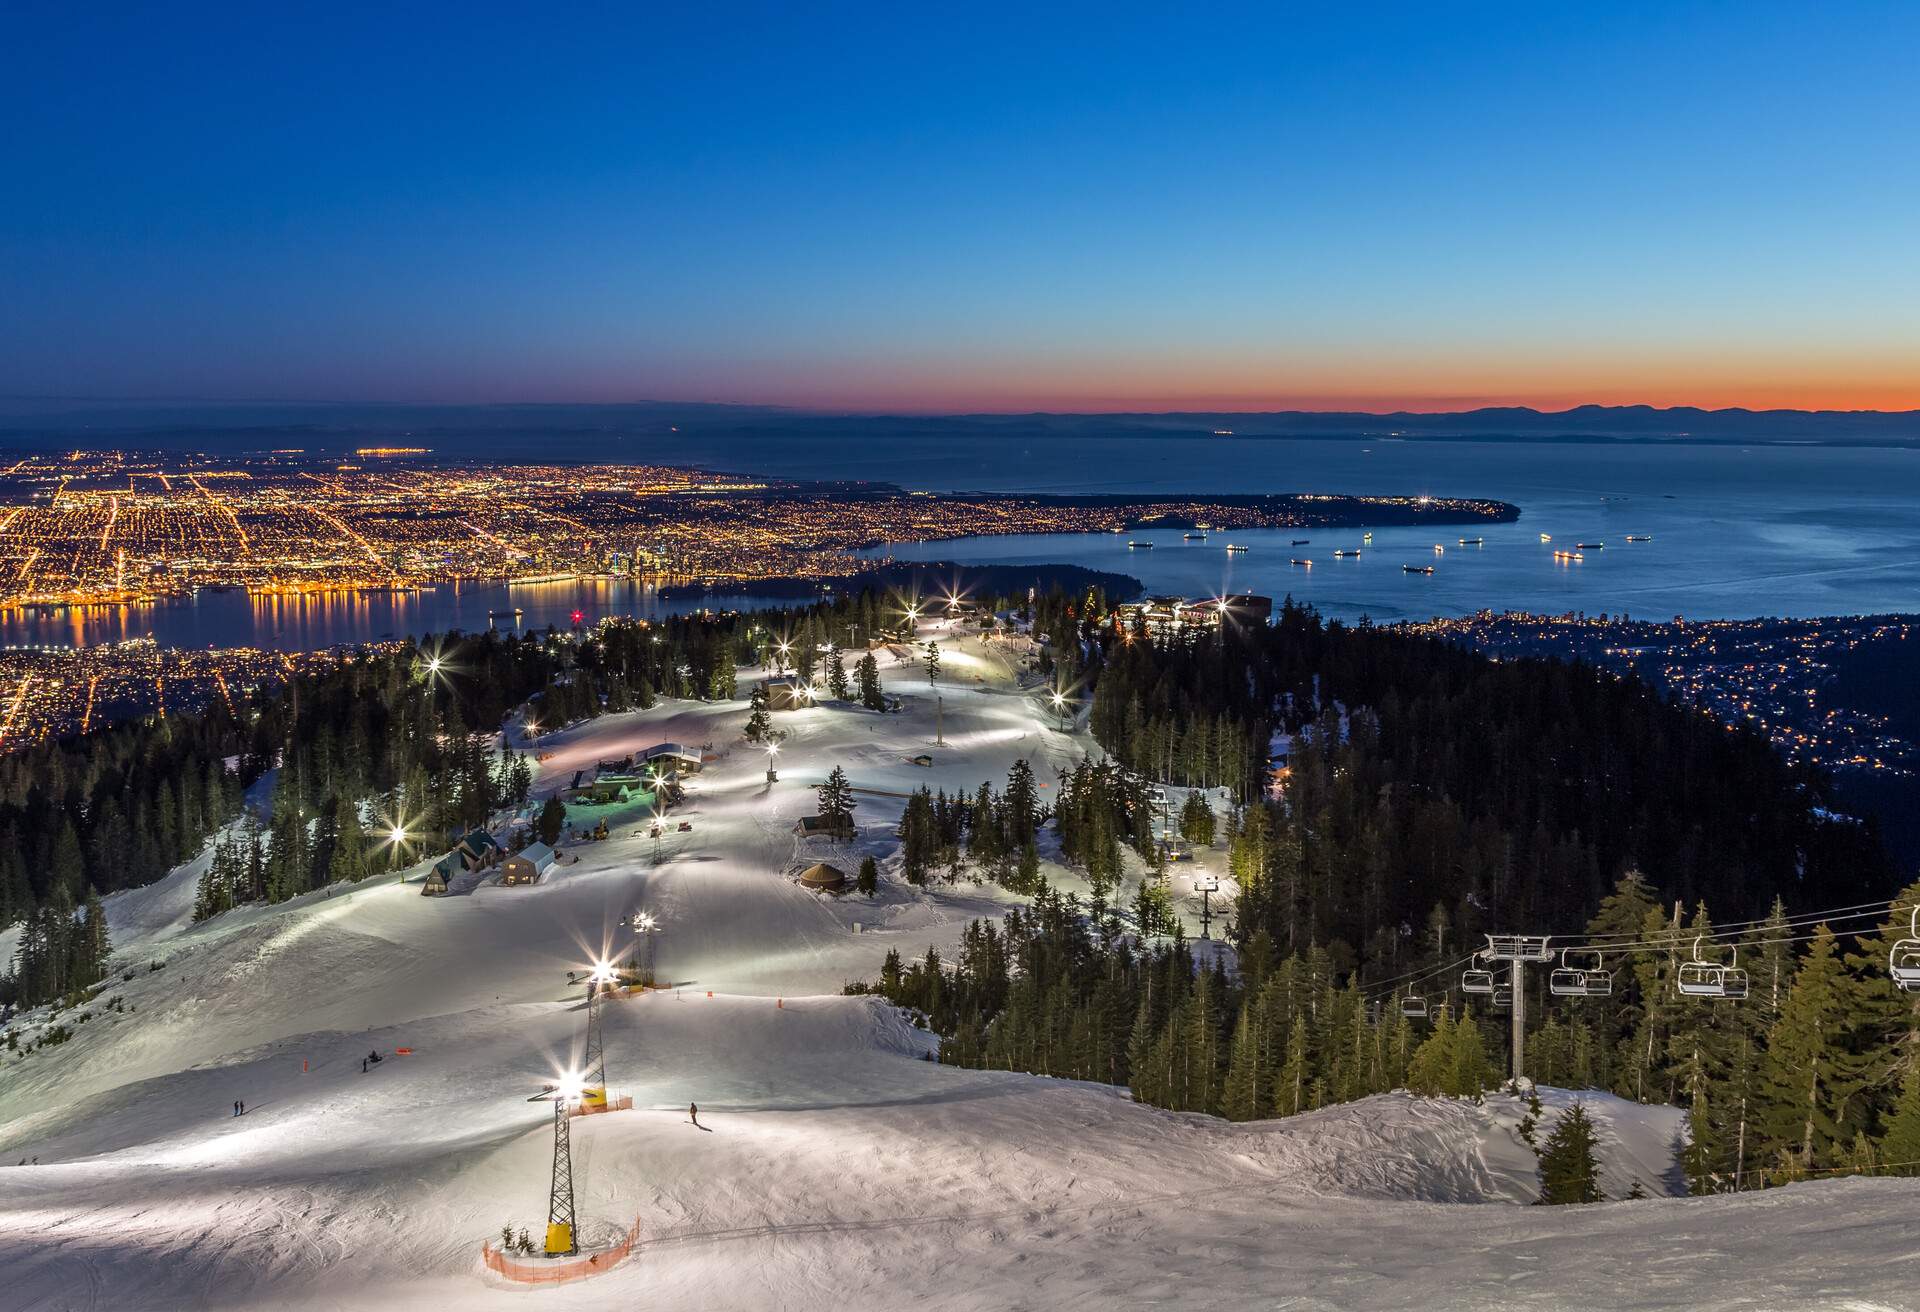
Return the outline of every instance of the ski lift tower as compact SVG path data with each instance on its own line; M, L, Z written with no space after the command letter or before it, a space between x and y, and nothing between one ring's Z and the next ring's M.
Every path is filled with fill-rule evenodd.
M1195 885L1202 897L1202 940L1210 939L1210 925L1211 919L1210 896L1219 891L1220 883L1217 875L1208 874L1196 877Z
M1511 1062L1511 1076L1516 1082L1523 1077L1523 1070L1526 1012L1523 968L1527 964L1548 963L1554 958L1546 936L1504 935L1488 935L1486 948L1477 954L1481 960L1492 962L1505 962L1509 964L1512 996L1510 1022L1512 1055Z

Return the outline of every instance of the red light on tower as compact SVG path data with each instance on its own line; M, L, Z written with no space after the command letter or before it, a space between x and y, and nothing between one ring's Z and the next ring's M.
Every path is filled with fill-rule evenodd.
M573 625L577 626L581 624L584 618L583 611L577 609L572 612L571 617Z

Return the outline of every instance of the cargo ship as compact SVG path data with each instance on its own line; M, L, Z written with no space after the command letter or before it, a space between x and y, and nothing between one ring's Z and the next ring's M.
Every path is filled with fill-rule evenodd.
M1606 543L1602 542L1578 542L1575 547L1580 550L1595 550L1604 549Z
M1484 537L1477 537L1469 538L1463 537L1458 540L1458 544L1462 546L1477 546L1484 545L1485 540Z
M1651 535L1634 535L1630 534L1625 536L1625 541L1629 543L1649 542L1653 540Z
M1350 550L1343 549L1337 550L1333 553L1335 558L1359 558L1362 552L1358 549Z
M1226 551L1230 553L1238 553L1245 552L1250 549L1244 545L1230 543L1226 545Z
M1204 532L1189 532L1182 535L1184 540L1205 540L1208 535Z
M1307 558L1291 558L1290 565L1298 567L1311 568L1313 563L1311 559Z
M1549 543L1553 540L1551 534L1543 532L1539 534L1540 543Z
M1554 560L1561 561L1577 562L1584 559L1584 554L1578 551L1556 550L1553 554Z
M1433 565L1417 565L1407 564L1402 566L1404 572L1415 574L1434 575L1436 571Z
M1127 545L1131 549L1152 549L1153 543L1149 541L1140 541L1130 540Z
M1294 546L1310 544L1310 539L1295 539L1290 541L1290 545Z

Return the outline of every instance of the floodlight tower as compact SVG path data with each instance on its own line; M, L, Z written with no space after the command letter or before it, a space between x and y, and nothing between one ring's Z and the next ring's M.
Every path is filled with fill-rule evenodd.
M579 1098L578 1077L569 1077L554 1094L554 1144L550 1190L549 1215L544 1250L548 1256L570 1256L577 1252L576 1233L577 1229L570 1149L570 1104Z
M585 1082L581 1097L586 1105L604 1109L607 1103L607 1085L604 1054L604 1046L598 998L601 992L612 985L615 975L609 963L599 962L587 980L587 1036L584 1063Z
M654 940L659 928L658 921L651 913L641 912L634 916L634 929L644 938L645 948L643 979L648 986L654 985L655 955Z

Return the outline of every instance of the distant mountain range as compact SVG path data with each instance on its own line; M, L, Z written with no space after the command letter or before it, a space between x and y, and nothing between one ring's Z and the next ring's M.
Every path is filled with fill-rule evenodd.
M220 402L103 402L0 398L0 444L18 449L88 443L228 453L300 445L322 452L411 437L445 455L499 458L617 459L641 454L621 448L621 438L681 436L857 439L886 437L1205 436L1228 431L1238 437L1335 437L1432 440L1621 441L1920 445L1920 411L1817 411L1590 405L1549 413L1525 407L1493 407L1460 412L1205 412L904 415L829 413L762 406L641 401L623 404L431 405Z

